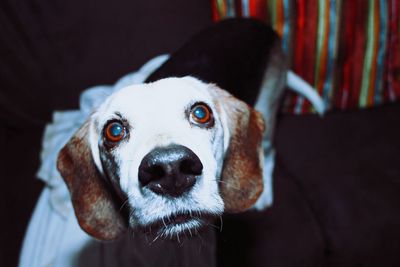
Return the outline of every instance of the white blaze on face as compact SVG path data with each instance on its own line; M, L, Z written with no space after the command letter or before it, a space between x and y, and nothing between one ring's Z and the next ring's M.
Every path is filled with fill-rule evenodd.
M192 211L199 211L220 214L223 210L223 202L218 191L218 182L225 150L224 133L218 110L205 84L193 78L187 77L183 78L168 78L149 84L132 85L121 90L110 96L93 116L96 122L98 141L100 141L104 125L109 121L117 118L115 114L120 114L129 124L129 139L120 143L112 152L119 169L120 188L127 194L133 213L131 224L145 225L177 212ZM154 148L166 146L176 144L188 147L198 156L203 165L203 171L193 188L187 196L174 199L169 199L155 194L148 190L141 189L138 179L138 168L143 158ZM190 122L189 113L192 106L197 103L205 103L211 108L215 122L213 127L207 128L198 126ZM99 165L98 155L94 155L96 164Z

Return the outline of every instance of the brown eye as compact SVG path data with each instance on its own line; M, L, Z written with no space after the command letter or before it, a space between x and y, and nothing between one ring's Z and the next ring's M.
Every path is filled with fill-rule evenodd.
M205 124L212 123L213 118L212 115L210 108L207 105L203 104L197 104L193 106L191 110L190 115L194 122L200 124Z
M121 141L125 136L125 128L121 122L115 121L110 123L106 126L106 127L104 131L104 137L105 137L107 141L115 143Z

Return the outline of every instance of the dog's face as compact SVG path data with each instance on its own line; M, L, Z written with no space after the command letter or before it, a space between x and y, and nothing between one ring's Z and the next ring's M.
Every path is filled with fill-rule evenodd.
M199 225L198 214L222 214L224 207L218 188L218 182L229 135L223 128L227 124L217 111L217 107L209 93L203 87L188 79L177 79L171 78L150 84L136 85L122 89L106 101L93 116L93 126L91 134L93 157L100 160L96 164L116 185L116 189L126 196L131 209L130 226L147 226L164 222L163 231L174 233Z
M220 216L224 210L232 212L242 211L252 206L262 190L262 153L261 144L263 125L260 115L245 104L214 85L203 83L193 77L163 79L153 83L130 86L115 93L105 101L71 140L60 153L58 167L70 190L75 211L82 228L99 239L113 239L121 233L127 224L133 228L151 229L159 235L173 235L196 229L205 223L209 217ZM125 219L120 213L121 205L128 206L129 217Z

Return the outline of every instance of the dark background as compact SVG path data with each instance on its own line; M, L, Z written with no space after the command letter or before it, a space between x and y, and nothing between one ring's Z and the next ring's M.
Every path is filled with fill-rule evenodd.
M38 169L42 135L45 123L50 122L52 111L78 108L79 93L90 86L102 84L112 84L123 75L136 70L149 59L163 53L171 53L177 49L195 33L211 23L211 10L209 1L197 0L118 1L92 0L85 1L67 0L42 1L38 0L2 0L0 4L0 95L1 193L1 231L0 266L16 266L17 258L25 230L32 211L43 185L34 175Z
M274 207L262 213L249 212L245 214L225 217L223 232L218 234L218 252L216 261L222 266L400 266L400 105L394 104L368 110L341 112L331 110L323 120L313 115L300 116L280 115L276 139L278 158L274 184L275 202ZM53 111L77 108L79 93L88 87L101 84L111 84L126 73L133 71L155 55L174 52L197 31L212 23L209 0L193 0L121 1L115 3L103 0L76 1L4 0L0 2L0 105L1 219L0 266L16 266L23 235L34 206L43 184L34 177L39 165L39 155L43 130Z

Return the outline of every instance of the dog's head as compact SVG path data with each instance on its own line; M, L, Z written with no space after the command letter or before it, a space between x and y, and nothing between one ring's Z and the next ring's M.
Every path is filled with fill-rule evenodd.
M213 84L207 84L191 77L163 79L153 83L129 86L111 95L78 131L61 151L58 160L58 168L70 191L75 213L82 228L94 237L104 240L110 240L119 236L128 225L133 228L154 229L159 235L178 234L198 228L206 222L209 217L219 216L224 212L239 212L250 208L255 202L263 189L262 176L262 138L264 127L261 115L244 103ZM128 219L121 214L122 206L129 209Z

